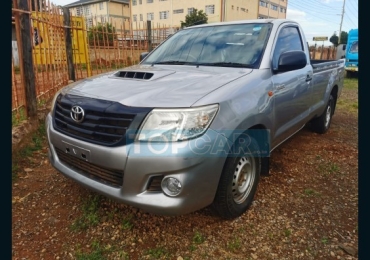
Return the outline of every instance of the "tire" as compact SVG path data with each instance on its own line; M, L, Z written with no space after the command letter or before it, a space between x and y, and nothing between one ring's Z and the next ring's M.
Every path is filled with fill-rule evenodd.
M311 121L311 127L312 131L317 132L315 133L323 134L327 132L330 127L331 122L332 118L334 112L335 100L332 94L331 93L326 107L323 113L319 117L315 118Z
M228 219L232 219L240 216L248 209L252 202L259 182L261 169L261 158L259 154L259 147L255 139L250 138L250 142L248 147L243 147L240 152L227 158L222 172L215 198L212 205L215 211L223 218Z

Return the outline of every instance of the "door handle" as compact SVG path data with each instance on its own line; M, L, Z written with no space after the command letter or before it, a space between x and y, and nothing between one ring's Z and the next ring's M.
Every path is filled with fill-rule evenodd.
M312 80L312 76L308 75L307 74L306 81L307 82L308 82Z

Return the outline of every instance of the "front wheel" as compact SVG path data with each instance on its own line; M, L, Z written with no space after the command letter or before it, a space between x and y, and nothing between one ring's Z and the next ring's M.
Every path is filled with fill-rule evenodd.
M261 169L261 158L259 154L259 147L254 139L250 138L250 141L248 147L242 147L246 149L238 149L242 151L237 154L233 154L228 157L225 163L213 204L213 208L217 211L220 216L227 219L235 218L241 215L248 209L252 202L258 186Z
M315 132L321 134L323 134L327 132L330 126L332 118L332 116L334 112L334 106L335 102L334 98L332 94L330 94L329 100L325 109L322 115L318 117L313 119L311 122L311 129Z

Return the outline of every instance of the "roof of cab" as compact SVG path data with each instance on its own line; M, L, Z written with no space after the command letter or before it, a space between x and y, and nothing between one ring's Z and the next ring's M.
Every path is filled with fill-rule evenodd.
M240 20L236 21L220 22L206 24L196 25L184 28L185 29L195 28L212 26L227 25L239 24L258 23L271 23L279 25L283 23L290 22L296 23L295 21L288 19L255 19L251 20Z

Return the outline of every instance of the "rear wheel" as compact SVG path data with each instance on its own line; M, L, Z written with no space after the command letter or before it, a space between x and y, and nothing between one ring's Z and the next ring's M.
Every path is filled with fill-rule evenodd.
M220 216L227 219L235 218L241 215L248 209L252 202L257 189L261 170L261 158L259 154L259 147L255 140L251 138L250 143L247 147L242 147L245 149L239 149L241 152L237 154L230 155L226 160L213 204L213 208L217 211Z
M328 130L329 129L334 111L335 100L332 94L330 94L329 100L325 109L322 115L316 118L314 118L311 122L311 128L314 132L322 134L326 133Z

